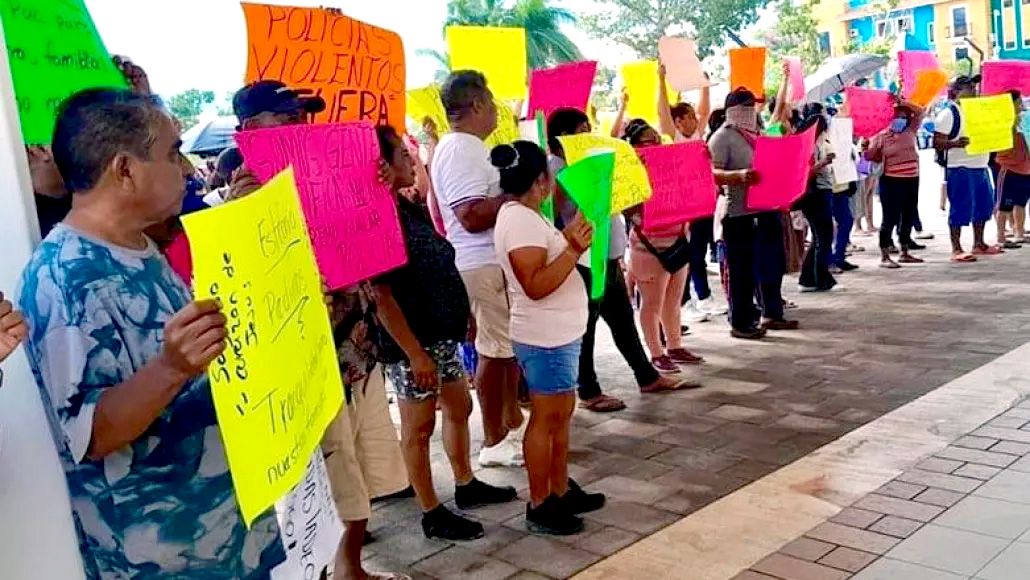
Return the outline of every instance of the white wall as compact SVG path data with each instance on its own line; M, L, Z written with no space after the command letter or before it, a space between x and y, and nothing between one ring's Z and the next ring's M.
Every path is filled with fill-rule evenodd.
M84 576L73 527L66 485L42 408L37 389L23 353L19 351L3 363L4 380L0 392L0 580L83 580ZM39 236L31 187L11 81L6 45L0 40L0 291L13 298L18 278Z

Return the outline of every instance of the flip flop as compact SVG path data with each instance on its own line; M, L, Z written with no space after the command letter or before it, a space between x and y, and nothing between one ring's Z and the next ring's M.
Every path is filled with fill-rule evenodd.
M601 394L591 399L580 402L580 407L590 411L602 413L618 411L626 408L625 403L621 400L607 395Z
M687 378L670 376L673 382L663 385L656 383L649 385L640 387L640 391L645 394L667 392L689 389L695 389L703 387L700 383Z
M973 248L972 254L977 256L984 255L984 256L991 255L996 255L1004 253L1004 250L997 246L992 245L984 248Z
M958 254L953 254L950 259L953 262L961 263L965 263L976 262L977 260L976 256L968 253L962 253Z

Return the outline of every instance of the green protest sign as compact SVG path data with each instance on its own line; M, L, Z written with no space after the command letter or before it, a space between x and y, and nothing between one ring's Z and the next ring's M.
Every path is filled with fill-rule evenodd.
M591 247L591 300L598 300L603 297L606 285L610 234L612 183L615 164L614 152L589 156L566 168L558 174L557 179L587 220L593 225L594 235Z
M2 21L24 140L28 144L50 144L57 109L63 99L81 89L92 87L127 87L126 81L111 59L82 0L54 0L43 2L27 0L6 0L0 3L0 17Z
M544 117L542 111L538 111L535 119L538 142L546 155L548 151ZM545 200L541 208L542 213L549 222L553 224L555 220L554 196L552 195Z

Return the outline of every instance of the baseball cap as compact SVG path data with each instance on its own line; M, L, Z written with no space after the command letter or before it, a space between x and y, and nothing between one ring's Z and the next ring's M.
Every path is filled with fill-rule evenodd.
M240 89L233 97L233 110L239 121L242 122L259 114L268 112L283 113L302 111L309 113L317 113L325 110L325 101L319 96L300 96L297 91L290 89L283 82L272 80L264 80L255 82Z
M754 106L756 103L756 97L751 91L744 87L738 87L728 94L725 99L725 108L730 108L736 106Z

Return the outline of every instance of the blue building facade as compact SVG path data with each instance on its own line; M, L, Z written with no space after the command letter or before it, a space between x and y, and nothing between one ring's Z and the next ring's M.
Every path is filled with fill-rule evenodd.
M994 44L995 54L1002 59L1017 59L1030 60L1030 0L991 0L992 26L994 33Z

